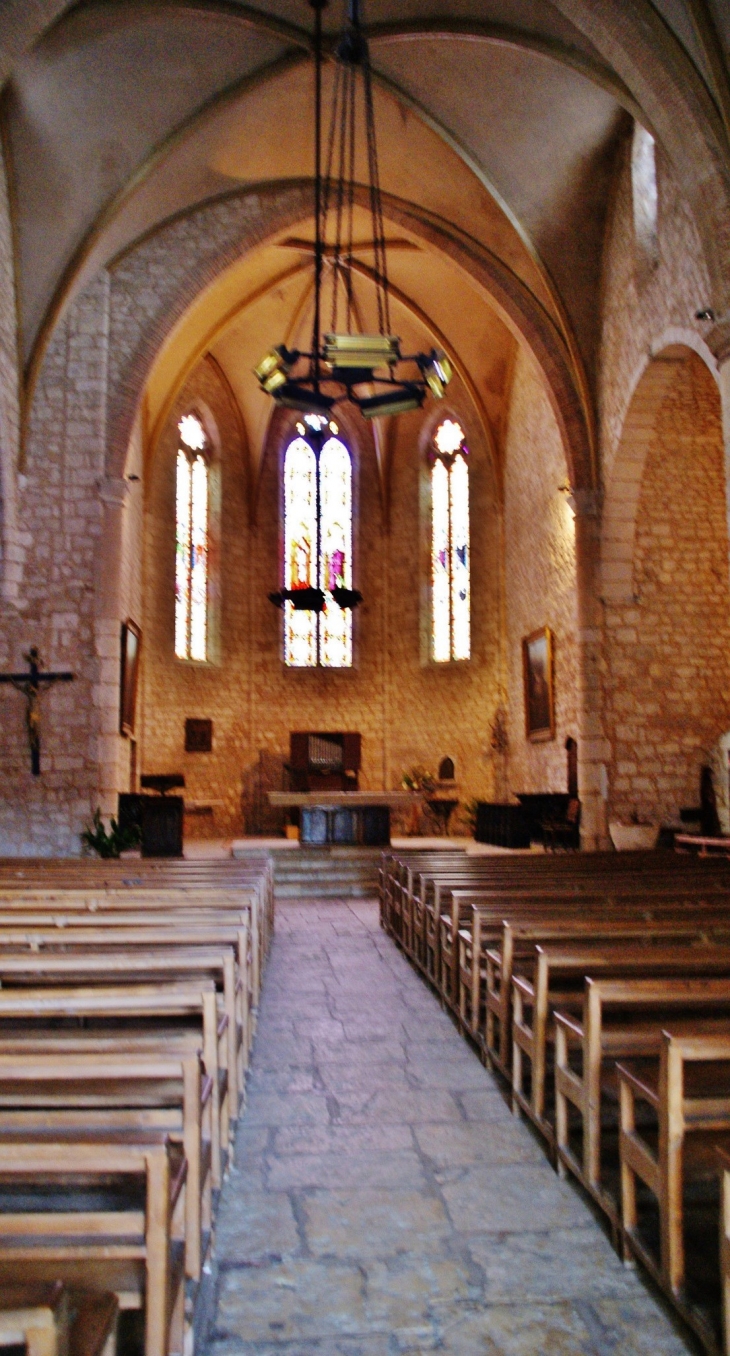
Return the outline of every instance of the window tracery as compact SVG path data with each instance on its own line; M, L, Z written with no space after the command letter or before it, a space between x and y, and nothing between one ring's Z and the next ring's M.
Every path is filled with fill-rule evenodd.
M433 440L431 479L432 659L438 663L470 659L470 548L468 451L463 430L455 420L445 419L437 428Z
M175 653L178 658L205 661L208 656L208 514L209 488L208 443L202 423L194 414L187 414L180 420L176 472L176 555L175 578Z
M316 586L325 592L325 603L321 613L299 609L287 600L284 611L284 657L286 666L344 668L352 666L352 612L336 604L331 591L337 588L352 589L352 466L349 451L338 435L338 427L317 416L306 416L286 450L284 465L284 588L293 590Z

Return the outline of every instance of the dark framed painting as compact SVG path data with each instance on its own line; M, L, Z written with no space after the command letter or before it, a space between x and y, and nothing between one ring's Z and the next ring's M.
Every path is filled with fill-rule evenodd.
M141 643L141 628L129 618L122 624L121 633L120 717L120 732L127 736L133 736L135 731L136 706L139 670L139 662Z
M551 741L555 736L553 673L553 634L547 626L525 637L522 642L526 737L533 742Z
M213 725L212 719L206 718L185 718L185 751L196 753L210 753L212 749Z

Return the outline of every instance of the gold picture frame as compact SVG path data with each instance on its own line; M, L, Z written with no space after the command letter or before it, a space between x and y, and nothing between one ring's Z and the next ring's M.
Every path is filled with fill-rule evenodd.
M524 637L522 643L526 738L531 742L546 742L555 738L554 688L554 642L550 627L543 627Z
M141 640L141 629L134 621L128 619L122 624L121 633L120 709L120 734L133 738L135 731L136 708Z

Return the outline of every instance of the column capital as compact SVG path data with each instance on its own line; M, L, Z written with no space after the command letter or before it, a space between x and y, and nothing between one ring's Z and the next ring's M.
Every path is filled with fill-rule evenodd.
M99 483L99 497L103 503L111 507L124 508L131 491L131 485L124 477L107 477Z
M576 517L587 518L596 518L599 514L599 494L596 490L580 489L573 489L568 498L568 502Z

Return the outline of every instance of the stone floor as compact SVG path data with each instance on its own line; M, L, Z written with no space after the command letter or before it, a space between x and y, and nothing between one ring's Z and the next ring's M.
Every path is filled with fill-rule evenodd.
M636 1273L623 1268L590 1211L570 1184L559 1181L529 1130L511 1116L498 1089L421 981L378 927L375 904L280 905L275 940L267 970L246 1112L239 1130L237 1165L225 1186L218 1227L218 1303L207 1356L390 1356L437 1351L452 1356L676 1356L692 1350Z

